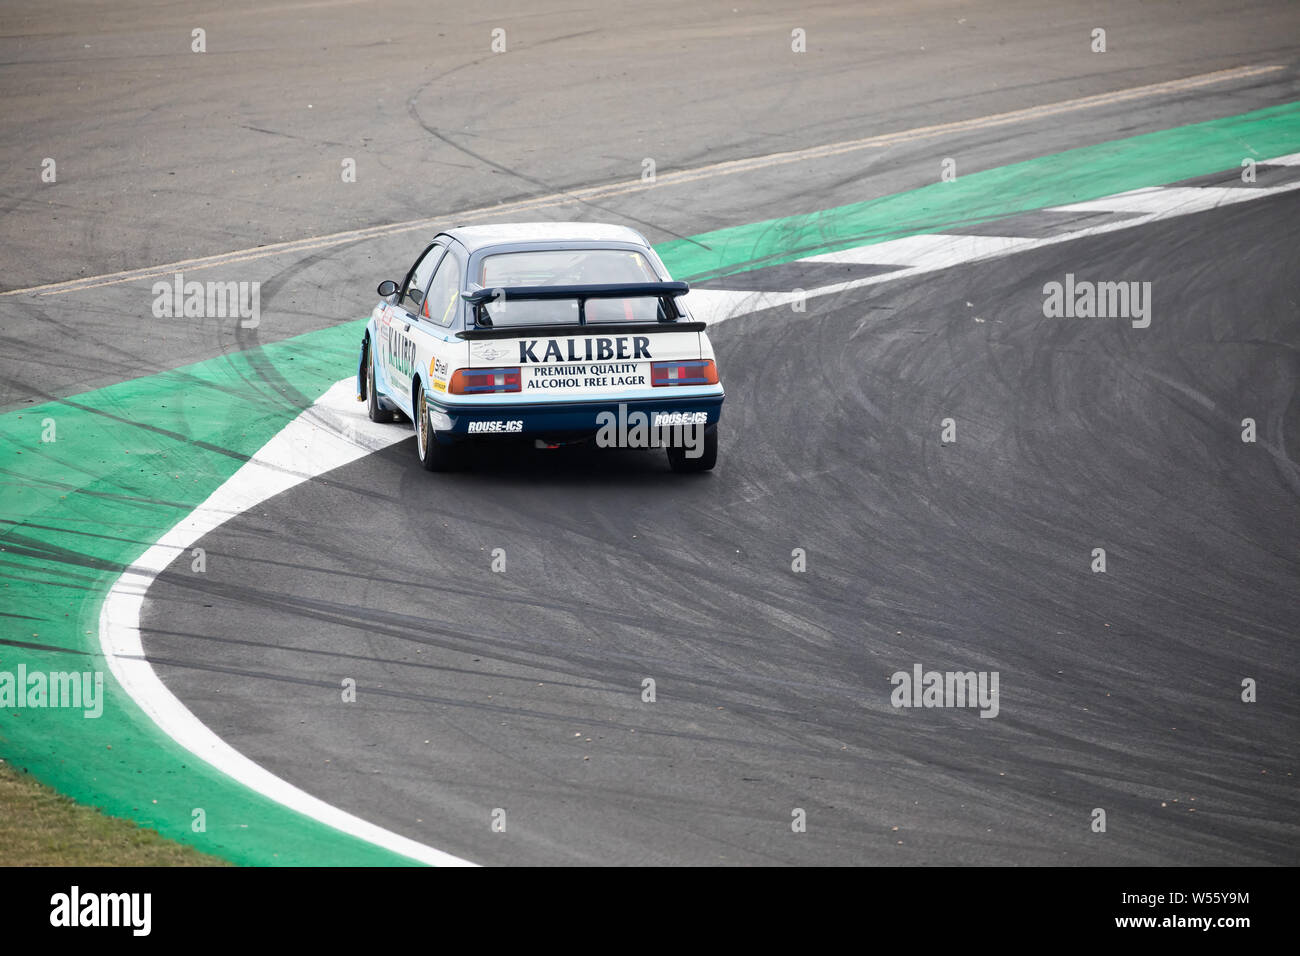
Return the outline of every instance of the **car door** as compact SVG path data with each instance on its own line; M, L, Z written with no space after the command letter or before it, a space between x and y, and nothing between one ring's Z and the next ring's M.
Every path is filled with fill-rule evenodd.
M404 400L402 404L408 404L417 360L415 343L411 333L413 327L418 325L435 271L446 250L442 243L436 242L428 247L409 272L393 306L386 343L382 351L386 375L393 392Z
M462 301L460 297L466 265L466 260L455 243L448 247L448 253L436 267L430 284L425 291L419 314L422 319L441 329L447 329L452 325Z
M445 394L452 362L465 351L465 343L455 337L454 329L463 307L461 296L468 260L457 243L452 242L436 268L430 284L422 299L417 322L412 328L417 346L417 370L428 369L428 375L422 376L426 387L437 393Z

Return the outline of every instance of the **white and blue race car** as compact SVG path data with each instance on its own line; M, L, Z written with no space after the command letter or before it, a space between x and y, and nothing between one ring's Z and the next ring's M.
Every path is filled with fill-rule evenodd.
M551 447L584 440L615 447L665 447L674 472L713 469L717 455L717 425L724 396L704 322L694 321L681 298L689 287L672 280L660 259L639 232L620 226L576 223L535 223L464 227L437 234L400 281L384 280L361 343L357 394L373 421L392 421L398 412L415 423L417 455L428 470L441 471L460 465L466 441L502 437L531 438L536 445Z

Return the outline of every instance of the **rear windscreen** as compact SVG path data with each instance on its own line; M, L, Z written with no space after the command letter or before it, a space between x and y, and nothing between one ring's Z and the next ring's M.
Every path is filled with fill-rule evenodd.
M478 284L485 288L512 286L576 285L655 282L660 280L644 256L636 251L608 249L546 250L504 253L487 256L481 262Z
M480 267L477 283L487 289L516 286L589 285L656 282L661 281L644 256L637 251L606 249L582 249L578 250L547 250L505 253L484 257ZM540 301L498 299L484 304L483 312L494 326L522 326L578 323L578 301L568 299ZM586 322L592 323L653 322L667 318L662 300L657 297L587 298Z

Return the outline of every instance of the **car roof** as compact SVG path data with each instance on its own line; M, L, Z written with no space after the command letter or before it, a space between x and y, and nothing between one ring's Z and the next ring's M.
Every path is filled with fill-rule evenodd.
M446 230L442 233L454 238L472 253L483 248L505 244L559 242L609 242L632 243L644 247L649 245L640 233L628 227L602 223L566 222L533 222L529 223L509 223L459 227Z

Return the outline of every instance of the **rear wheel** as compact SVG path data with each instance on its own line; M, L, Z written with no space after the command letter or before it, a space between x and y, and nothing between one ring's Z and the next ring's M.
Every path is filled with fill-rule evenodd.
M369 421L380 423L387 423L395 420L392 412L381 407L376 387L375 376L375 347L373 342L368 342L366 347L367 383L367 409Z
M440 442L430 425L427 405L423 385L418 385L415 399L415 428L417 440L417 454L421 463L427 471L449 471L459 466L462 457L456 444Z
M701 472L713 469L716 465L718 446L717 424L705 425L702 446L690 450L680 446L667 448L667 455L670 466L674 472L681 473ZM687 451L694 451L697 457L690 457Z

